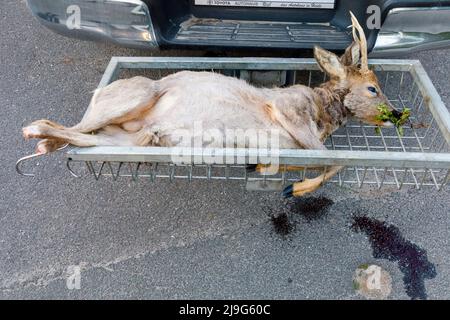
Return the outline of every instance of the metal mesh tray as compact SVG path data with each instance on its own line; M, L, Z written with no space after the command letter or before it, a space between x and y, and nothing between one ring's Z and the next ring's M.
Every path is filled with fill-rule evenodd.
M405 186L417 188L432 187L440 190L448 183L450 170L450 115L420 62L413 60L383 60L370 60L371 66L376 72L383 90L393 105L399 108L411 108L411 121L414 125L404 125L402 136L396 128L382 128L380 133L375 133L375 127L352 121L337 131L325 141L328 150L280 150L279 161L281 166L293 165L307 167L297 172L281 173L271 176L247 172L246 165L259 163L256 151L249 149L214 150L246 158L245 162L224 164L188 163L179 166L171 162L172 148L154 147L107 147L73 148L67 152L67 167L74 177L88 173L98 180L102 177L109 177L113 180L124 178L157 180L162 179L240 180L246 183L249 189L279 189L288 182L315 176L333 164L347 167L328 182L357 187L372 186L379 188L386 186L394 186L399 189ZM167 57L112 57L99 86L103 87L119 78L140 74L156 79L181 70L206 70L249 79L254 71L279 71L285 85L300 84L312 86L322 83L326 78L313 59L245 58L189 58ZM202 154L202 150L192 150L192 159Z

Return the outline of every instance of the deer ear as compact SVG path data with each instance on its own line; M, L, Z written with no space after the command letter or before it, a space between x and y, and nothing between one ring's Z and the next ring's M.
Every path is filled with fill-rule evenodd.
M345 51L345 53L341 56L340 60L344 66L354 66L358 64L360 60L361 57L360 48L359 44L357 42L353 42Z
M338 57L333 53L323 49L315 45L314 50L314 54L315 58L319 65L322 70L328 74L332 78L340 78L338 79L345 78L346 73L344 65L343 65Z

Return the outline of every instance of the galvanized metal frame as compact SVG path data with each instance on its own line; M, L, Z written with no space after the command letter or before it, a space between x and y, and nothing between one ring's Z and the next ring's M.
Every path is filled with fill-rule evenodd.
M259 70L319 70L315 59L282 58L232 58L164 57L113 57L107 67L98 87L103 87L117 79L121 70L126 69L177 69L204 70L208 69ZM381 167L441 169L450 169L450 153L436 153L414 152L403 152L381 151L374 152L346 150L302 150L280 150L279 162L282 165L336 165L374 167ZM397 60L378 59L369 61L375 71L403 71L411 74L423 97L423 101L429 109L448 145L450 145L450 115L429 77L419 61L413 60ZM169 148L149 147L93 147L91 148L75 148L67 152L67 157L74 161L106 161L129 162L169 162L173 151ZM247 149L243 150L230 149L223 152L248 157L259 153L255 150ZM203 150L192 150L192 156L198 156Z
M401 167L412 168L445 169L450 168L450 155L445 153L391 152L380 151L378 152L356 151L336 150L296 150L284 149L279 151L279 163L282 165L297 166L330 166L334 165L349 166ZM67 156L74 161L98 161L121 162L155 162L168 163L172 162L173 154L173 148L159 147L118 147L100 146L102 147L79 148L75 148L67 152ZM261 163L263 158L262 154L270 155L271 150L241 149L206 149L181 149L176 152L183 152L183 154L189 154L192 160L200 158L205 154L223 154L224 158L232 156L236 158L247 159L246 164L256 164Z

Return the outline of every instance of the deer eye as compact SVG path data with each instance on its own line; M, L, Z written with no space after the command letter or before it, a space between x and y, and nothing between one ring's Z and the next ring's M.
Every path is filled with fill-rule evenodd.
M370 86L369 88L368 86L368 90L373 93L376 94L377 94L377 89L374 87Z

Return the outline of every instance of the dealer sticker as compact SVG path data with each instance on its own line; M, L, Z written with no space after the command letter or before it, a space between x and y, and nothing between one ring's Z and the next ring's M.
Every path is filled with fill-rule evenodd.
M266 1L242 0L195 0L195 5L214 6L224 6L247 7L257 7L280 8L287 8L320 9L334 9L335 0L288 0Z

